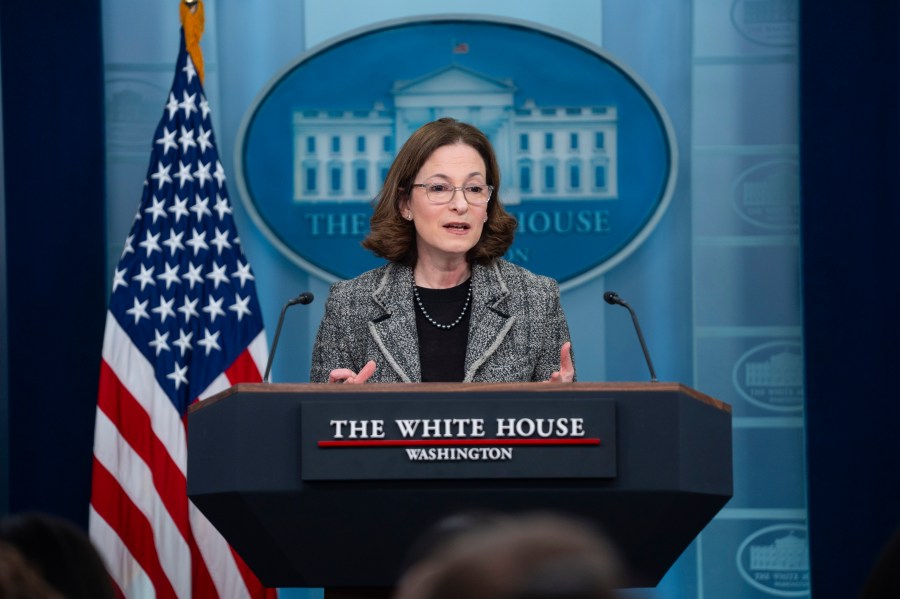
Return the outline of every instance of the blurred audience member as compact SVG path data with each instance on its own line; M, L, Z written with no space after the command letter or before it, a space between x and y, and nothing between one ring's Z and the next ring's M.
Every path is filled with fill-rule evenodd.
M47 515L35 514L23 514L8 517L0 522L0 540L16 548L44 580L68 599L111 599L115 597L111 580L100 556L86 534L74 525L65 520Z
M900 595L900 530L897 530L879 557L868 577L859 596L859 599L897 599Z
M591 524L555 515L534 514L516 517L501 517L483 520L484 526L451 527L444 539L423 553L421 559L412 565L401 579L394 599L613 599L626 580L624 567L615 549Z
M509 516L494 512L478 511L471 511L455 514L441 519L420 536L412 546L406 558L403 570L407 571L414 565L429 559L438 551L444 548L460 535L475 533L503 523L508 523L510 520Z
M65 599L50 586L21 554L16 548L0 540L0 598L7 599Z

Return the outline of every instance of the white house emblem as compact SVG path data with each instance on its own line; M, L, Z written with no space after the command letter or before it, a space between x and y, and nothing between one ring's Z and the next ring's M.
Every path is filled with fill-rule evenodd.
M674 137L667 116L650 91L626 69L596 47L536 28L495 20L432 18L389 23L337 39L304 55L271 83L248 113L239 137L238 183L253 218L282 252L302 267L328 280L350 278L381 263L358 245L367 233L372 202L398 149L417 127L444 115L476 125L489 136L496 150L502 175L500 198L520 222L515 241L506 258L572 286L613 267L640 244L663 214L674 187L676 155Z

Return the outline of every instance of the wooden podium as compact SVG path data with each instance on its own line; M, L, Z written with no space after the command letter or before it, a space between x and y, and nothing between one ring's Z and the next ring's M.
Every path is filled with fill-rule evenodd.
M412 545L422 533L444 517L470 511L511 513L550 511L592 520L618 544L634 575L629 587L655 586L682 552L732 496L731 406L676 383L471 384L422 383L378 385L240 384L191 408L188 418L188 495L268 587L387 588L397 583Z

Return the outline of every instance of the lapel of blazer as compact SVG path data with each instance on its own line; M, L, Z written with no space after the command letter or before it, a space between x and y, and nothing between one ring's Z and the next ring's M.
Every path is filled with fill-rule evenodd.
M386 358L388 364L379 364L379 369L387 367L391 368L402 382L417 382L421 380L421 372L417 334L412 294L412 275L409 267L391 263L387 267L372 296L373 300L384 310L384 314L368 322L369 333Z
M471 382L478 368L492 356L516 320L516 316L511 314L509 292L505 280L500 271L498 261L494 261L490 266L474 265L472 271L473 301L468 343L465 362L465 373L464 382Z

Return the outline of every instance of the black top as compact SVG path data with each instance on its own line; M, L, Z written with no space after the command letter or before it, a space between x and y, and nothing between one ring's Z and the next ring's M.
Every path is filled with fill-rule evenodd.
M471 310L470 304L459 323L450 329L439 328L430 323L416 304L416 323L418 335L422 382L461 382L465 375L465 359ZM419 296L429 316L439 324L448 325L454 322L460 315L465 305L471 279L458 286L447 289L433 289L417 287Z

